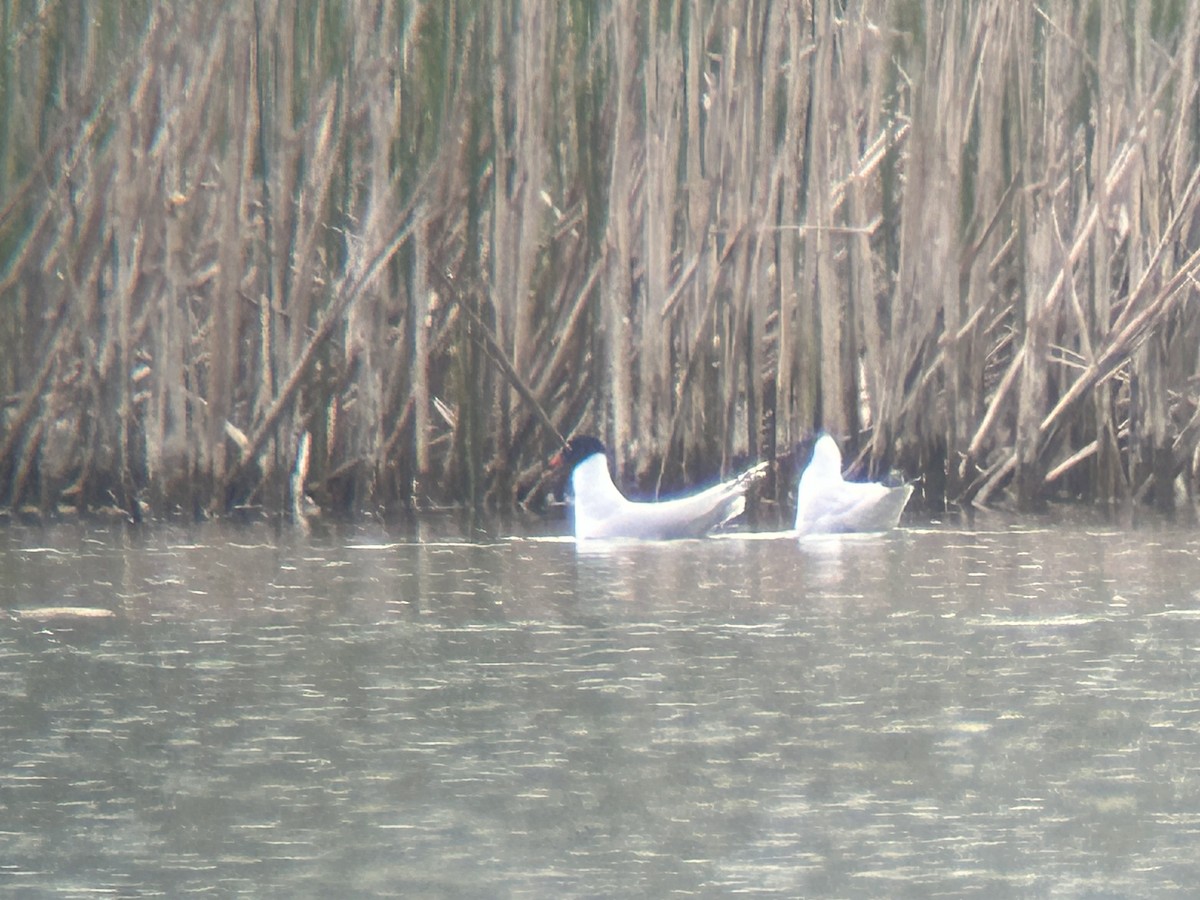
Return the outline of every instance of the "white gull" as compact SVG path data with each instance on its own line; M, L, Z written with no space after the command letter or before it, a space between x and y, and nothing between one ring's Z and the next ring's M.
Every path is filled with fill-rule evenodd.
M740 516L745 508L747 489L765 474L767 463L759 463L734 478L693 494L668 500L640 502L627 499L615 485L609 472L604 445L597 439L589 436L579 436L570 440L552 462L556 466L569 468L574 501L574 530L576 539L614 538L663 539L700 537Z
M869 483L849 482L843 479L841 452L833 438L824 433L815 444L811 461L801 476L797 492L796 531L802 535L853 532L879 532L894 528L913 490L911 484L892 487L877 482Z

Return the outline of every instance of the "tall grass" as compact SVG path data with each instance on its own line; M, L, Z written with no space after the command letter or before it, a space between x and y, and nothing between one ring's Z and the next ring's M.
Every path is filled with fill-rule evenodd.
M1186 4L883 0L854 4L800 2L462 0L73 4L0 3L0 506L203 515L245 506L299 510L302 490L328 510L353 513L447 502L496 507L538 503L552 486L543 464L562 434L586 429L607 438L622 482L648 494L711 477L748 456L780 459L774 495L786 503L794 445L819 427L836 433L863 472L896 467L919 481L926 502L1039 504L1056 497L1172 503L1179 478L1194 480L1200 443L1195 275L1200 265L1198 27Z

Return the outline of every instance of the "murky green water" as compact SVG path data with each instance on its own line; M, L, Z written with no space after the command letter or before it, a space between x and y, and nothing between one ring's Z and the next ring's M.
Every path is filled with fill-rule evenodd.
M10 617L0 621L0 891L29 896L180 896L192 891L259 896L551 897L666 896L1135 896L1192 892L1200 877L1200 535L1185 525L1136 528L994 521L968 529L931 525L880 538L813 541L728 539L577 550L572 542L541 539L412 543L376 530L280 535L268 529L0 530L0 597L8 610L67 605L111 609L112 618Z

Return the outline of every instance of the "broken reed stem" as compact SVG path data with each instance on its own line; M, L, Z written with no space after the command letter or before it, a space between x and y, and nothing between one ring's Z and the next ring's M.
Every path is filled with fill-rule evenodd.
M666 446L670 447L676 441L686 408L684 401L690 393L699 368L700 361L705 358L700 345L710 325L710 321L716 309L716 293L714 289L709 294L694 335L689 345L688 363L677 390L677 406L668 431ZM720 257L718 267L724 264L732 255L744 232L744 226L739 226L729 239ZM662 482L665 475L668 458L664 453L660 464L655 487L655 496L661 491Z
M479 334L479 340L489 357L512 387L521 397L536 415L547 432L555 437L560 445L565 445L566 441L529 386L516 370L500 345L491 329L460 295L455 294L454 298L457 308L470 318L476 328L475 334Z
M267 439L273 436L277 421L294 400L304 378L315 361L317 352L341 322L346 309L360 297L362 293L407 240L417 223L414 213L419 203L415 200L404 213L386 245L379 248L359 273L348 273L339 292L310 338L280 392L266 411L262 420L248 439L247 446L239 462L231 471L222 487L226 491L248 464L256 458Z

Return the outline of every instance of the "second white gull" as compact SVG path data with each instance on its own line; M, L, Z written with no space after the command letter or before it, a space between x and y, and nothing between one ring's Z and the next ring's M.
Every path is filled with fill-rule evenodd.
M836 442L829 434L823 434L814 445L812 459L802 474L797 491L796 531L803 535L854 532L878 532L894 529L913 491L912 485L889 486L878 482L865 483L845 481L842 472L842 455Z

